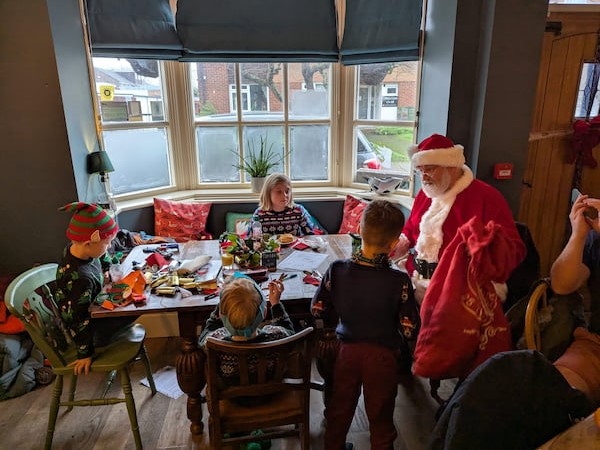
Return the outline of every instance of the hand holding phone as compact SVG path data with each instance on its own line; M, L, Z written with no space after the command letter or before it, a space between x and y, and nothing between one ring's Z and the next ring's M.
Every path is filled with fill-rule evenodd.
M584 217L588 218L592 220L596 220L598 217L598 211L596 208L592 207L586 207L586 208L583 213ZM572 191L571 198L571 204L573 204L582 193L576 188L575 187Z

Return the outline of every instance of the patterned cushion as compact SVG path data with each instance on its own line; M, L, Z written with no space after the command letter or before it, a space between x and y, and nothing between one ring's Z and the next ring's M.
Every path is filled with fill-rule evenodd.
M339 231L340 234L349 233L359 233L359 225L364 210L368 203L352 196L347 195L344 204L342 222Z
M185 242L200 239L205 235L206 222L212 203L182 202L171 201L154 198L155 229L154 232L157 236L170 237L179 242Z

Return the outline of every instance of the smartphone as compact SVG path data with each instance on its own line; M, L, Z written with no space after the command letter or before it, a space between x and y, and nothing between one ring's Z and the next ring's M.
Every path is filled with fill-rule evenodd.
M575 203L575 202L580 195L582 195L580 191L576 188L574 188L572 189L571 200L571 204Z
M592 207L588 207L584 212L584 216L588 218L593 220L597 219L598 215L598 211L597 209ZM575 189L572 189L571 199L571 203L573 204L581 194L581 193L577 188L573 188Z

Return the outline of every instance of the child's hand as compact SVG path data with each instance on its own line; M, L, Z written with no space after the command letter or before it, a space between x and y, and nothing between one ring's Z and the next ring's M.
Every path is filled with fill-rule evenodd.
M284 290L284 283L279 280L275 279L270 281L268 285L269 293L269 301L271 305L279 304L281 295Z
M81 374L88 375L91 367L92 361L92 357L86 357L88 358L78 359L67 366L73 367L74 375L79 375Z

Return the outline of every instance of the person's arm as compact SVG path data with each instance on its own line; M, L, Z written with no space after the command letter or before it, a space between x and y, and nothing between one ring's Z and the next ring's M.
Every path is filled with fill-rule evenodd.
M222 321L220 317L219 309L219 305L217 305L210 315L206 322L198 339L198 344L200 348L204 347L206 339L209 334L220 328L224 326Z
M293 324L280 300L281 295L284 290L284 286L283 282L275 279L269 283L269 302L271 305L271 312L272 318L271 325L283 327L288 330L293 334L295 332Z
M303 235L308 235L317 234L314 230L318 230L313 221L310 215L304 206L299 204L295 205L300 209L302 216L300 226L300 230Z
M581 287L586 281L590 275L590 270L583 262L583 253L586 236L593 226L593 221L586 218L583 214L589 203L592 207L594 203L587 201L587 196L582 195L574 202L569 215L572 231L568 242L563 250L553 264L551 268L551 285L554 292L558 294L567 294L575 291ZM598 227L598 218L595 224Z

